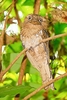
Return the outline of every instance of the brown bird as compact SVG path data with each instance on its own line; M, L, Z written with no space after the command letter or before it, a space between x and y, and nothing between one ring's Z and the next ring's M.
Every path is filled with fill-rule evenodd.
M25 48L29 50L26 52L28 58L31 63L40 73L42 78L43 84L47 82L52 79L52 77L49 66L49 42L47 42L39 44L42 39L46 39L48 36L48 32L46 30L48 26L48 22L47 19L44 18L38 15L31 14L26 17L24 22L22 26L21 35L21 40ZM46 87L48 88L45 89L52 88L53 90L53 84L52 84Z

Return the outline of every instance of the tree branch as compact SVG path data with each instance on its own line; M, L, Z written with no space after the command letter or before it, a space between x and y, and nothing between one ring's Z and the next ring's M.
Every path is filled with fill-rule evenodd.
M39 44L45 42L56 39L58 38L67 36L67 33L63 33L65 34L61 34L50 37L42 40L41 41Z
M34 12L32 13L36 14L39 14L40 6L40 1L42 0L35 0L34 7Z
M12 4L9 6L4 10L0 12L1 15L2 13L10 8Z
M5 39L5 35L6 25L8 18L13 6L13 2L10 7L8 15L6 17L4 24L4 28L1 34L0 39L0 63L1 65L1 61L2 51L2 47L5 43L6 42Z
M4 40L5 36L4 38L5 35L6 25L8 18L13 6L13 2L12 5L11 4L10 9L8 15L6 17L4 25L4 28L2 32L1 37L3 41L2 40L2 45L5 44L5 38Z
M67 73L63 74L62 75L57 77L58 78L53 79L48 82L44 84L40 87L28 95L24 98L23 99L23 100L27 100L34 95L44 88L48 86L58 80L66 76L67 76Z
M47 0L44 0L44 6L47 10L48 6Z
M14 63L18 60L21 55L27 51L27 49L24 49L24 50L19 53L19 54L12 62L7 68L0 73L0 80L6 72L11 68Z
M25 68L26 66L27 56L25 55L22 61L20 71L19 75L18 84L19 86L22 82L22 81L24 74Z
M14 2L14 8L17 20L18 20L18 23L20 27L20 29L22 24L18 14L18 11L16 5L17 0L13 0Z
M20 70L19 75L18 81L18 85L22 84L22 82L25 70L26 66L27 58L27 56L25 55L22 61ZM15 100L19 100L20 93L19 95L18 93L15 97Z

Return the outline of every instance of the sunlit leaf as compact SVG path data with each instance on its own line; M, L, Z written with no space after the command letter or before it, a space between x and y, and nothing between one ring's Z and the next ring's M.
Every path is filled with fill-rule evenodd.
M22 49L22 44L19 40L18 42L16 42L7 46L6 47L6 53L13 53L11 52L17 53L21 51Z
M17 3L23 4L26 0L17 0Z
M23 5L28 6L26 5L30 6L33 6L34 4L34 0L28 0L24 2Z
M3 97L7 95L14 96L19 93L22 94L23 94L30 89L32 88L29 86L25 86L19 85L21 86L8 86L0 88L0 97Z
M1 10L0 11L4 11L11 5L12 1L13 0L6 0L8 1L4 0L3 0L1 4L0 2L0 6ZM3 5L3 6L2 7L2 5Z
M8 66L16 57L19 53L10 53L12 54L7 54L5 55L4 53L3 58L3 60L2 65L3 63L3 68L4 70L7 66L8 68ZM16 64L13 64L12 68L9 70L16 72L18 71L21 65L21 62L23 58L23 54L15 63Z
M54 83L54 86L57 92L58 91L65 90L66 88L66 84L67 86L66 81L67 79L65 78L58 80Z
M26 17L28 14L29 14L33 13L33 7L31 6L22 6L22 11Z
M58 23L60 22L54 24L54 30L55 34L61 34L66 30L64 30L67 26L67 24L65 23Z
M6 95L8 96L1 97L0 100L9 100L9 97L10 98L10 100L12 100L12 97L11 99L10 96Z
M40 5L40 10L39 14L42 16L45 16L46 12L46 9L45 9L43 4Z
M67 92L65 91L60 93L59 94L56 98L62 99L63 97L63 100L66 96L67 98Z

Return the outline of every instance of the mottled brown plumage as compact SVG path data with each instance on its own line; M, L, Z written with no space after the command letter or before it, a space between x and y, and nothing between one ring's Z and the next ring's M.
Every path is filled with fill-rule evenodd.
M52 78L49 67L49 44L48 42L42 43L39 45L38 46L39 42L43 39L46 39L48 36L48 32L46 30L48 25L48 21L44 18L38 15L35 15L31 14L26 17L22 27L21 34L21 40L25 48L29 49L26 53L28 58L31 63L40 73L42 78L43 84L46 82L47 82L52 79ZM53 88L53 85L51 85L46 88Z

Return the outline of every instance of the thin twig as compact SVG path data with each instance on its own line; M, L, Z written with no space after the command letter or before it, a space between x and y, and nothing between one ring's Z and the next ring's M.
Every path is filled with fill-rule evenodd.
M38 14L40 9L40 1L42 0L35 0L34 7L34 13L33 11L34 14Z
M1 15L2 13L10 8L12 4L10 4L6 9L0 12Z
M12 62L6 69L1 72L0 77L1 79L3 76L12 66L18 59L21 55L27 51L27 49L24 49L24 50L19 53L19 54Z
M13 2L10 7L10 9L8 15L6 17L4 24L4 28L0 37L1 37L2 40L1 43L3 45L5 41L4 42L4 37L5 33L6 25L8 18L13 6Z
M18 20L18 23L21 29L21 27L22 23L19 17L18 11L16 5L17 0L13 0L14 2L14 8L17 20Z
M4 28L0 37L0 43L1 41L0 46L0 58L2 55L2 47L5 43L6 42L5 39L5 35L6 25L8 18L13 6L13 2L10 7L8 15L6 17L4 24ZM0 59L0 64L1 62L1 57ZM1 81L2 76L0 79ZM0 75L2 73L1 71Z
M67 73L63 74L62 75L57 77L58 78L53 79L48 82L44 84L40 87L28 95L24 98L23 99L23 100L27 100L34 95L44 88L48 86L58 80L66 76L67 76Z
M40 43L46 42L51 40L55 40L54 39L67 36L67 33L63 33L65 34L61 34L50 37L42 40L41 41Z
M29 49L24 49L24 50L19 53L19 54L12 62L1 74L0 77L2 77L12 66L18 59L21 55L27 51ZM67 33L63 34L56 35L42 40L42 42L41 40L39 44L34 47L34 48L40 44L44 42L51 41L49 40L54 40L54 39L62 37L67 36Z
M47 0L44 0L44 6L47 10L48 6Z
M19 75L18 81L18 85L22 84L22 82L25 70L26 66L27 56L25 55L22 61L20 70ZM19 98L20 94L17 94L14 99L15 100L19 100Z
M8 15L6 17L4 25L4 30L3 28L2 34L5 32L6 26L7 21L10 13L13 7L13 2L10 6L10 9Z
M18 84L19 86L22 82L22 81L24 74L26 66L27 56L25 55L22 61L20 71L19 75Z

